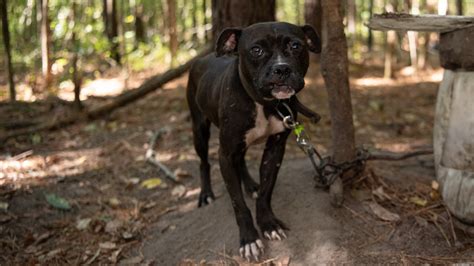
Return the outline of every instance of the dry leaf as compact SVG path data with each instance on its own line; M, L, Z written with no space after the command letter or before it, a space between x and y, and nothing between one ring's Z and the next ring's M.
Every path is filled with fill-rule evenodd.
M102 242L104 243L99 243L99 247L102 249L114 249L116 248L116 244L112 242Z
M7 211L7 210L9 206L10 205L6 202L0 202L0 210Z
M352 197L353 197L357 200L361 202L364 201L370 200L372 198L371 195L370 191L365 189L361 190L352 189L351 192Z
M122 265L136 265L142 262L144 258L141 256L135 256L137 257L132 257L127 259L121 260L120 263Z
M162 180L159 178L150 178L145 180L141 182L142 187L143 187L147 189L152 189L157 187L161 185L162 184Z
M389 211L377 203L375 202L370 202L368 204L370 208L375 215L382 220L387 221L393 222L398 221L400 220L400 216L397 214Z
M174 187L172 191L171 192L172 196L174 196L180 198L186 193L186 189L185 186L181 185L177 185L179 186Z
M109 205L113 207L118 207L116 206L120 205L120 200L115 197L111 198L108 201Z
M116 233L123 225L123 222L120 220L116 219L108 222L107 223L105 227L105 232L112 234Z
M385 192L383 187L381 186L378 187L378 188L372 191L373 194L378 197L382 200L391 200L391 197L387 194Z
M84 218L86 219L81 219L76 222L76 228L79 230L84 230L88 228L90 223L93 220L90 218Z
M428 224L427 220L421 217L417 216L415 216L416 223L421 226L424 227L428 226Z
M424 207L427 205L428 201L425 199L421 198L417 196L412 196L414 197L410 197L409 201L419 206Z
M437 181L433 180L431 184L432 189L438 191L439 189L439 183Z

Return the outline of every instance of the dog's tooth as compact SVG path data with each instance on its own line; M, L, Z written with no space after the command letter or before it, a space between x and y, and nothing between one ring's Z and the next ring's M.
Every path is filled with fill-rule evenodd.
M252 198L255 199L259 198L258 197L258 193L257 192L253 192L252 194Z
M266 230L264 233L264 236L269 240L271 240L272 239L270 235Z
M244 258L244 248L242 247L240 247L239 252L241 257Z
M287 236L283 230L281 229L279 229L278 232L285 240L287 237Z
M281 238L276 231L272 231L271 236L272 234L272 238L275 240L277 240L281 241Z
M210 197L206 197L208 198L206 199L208 204L211 204L213 201L214 200Z

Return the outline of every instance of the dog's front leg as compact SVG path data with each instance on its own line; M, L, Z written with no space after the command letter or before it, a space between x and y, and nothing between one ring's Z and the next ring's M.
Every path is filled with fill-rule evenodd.
M250 210L246 205L243 195L241 185L242 169L240 164L243 159L244 153L242 152L238 152L238 149L232 149L232 151L227 151L222 146L219 151L219 159L222 175L224 179L226 187L230 196L236 219L239 228L240 238L240 249L239 249L241 256L247 258L249 261L253 256L257 261L264 248L262 241L259 238L258 232L254 226Z
M257 223L259 226L263 235L268 239L273 240L280 240L286 237L284 230L288 230L288 228L283 222L276 218L272 210L271 203L272 192L275 185L280 166L284 155L286 141L290 131L288 131L275 135L270 136L267 140L260 167L260 191L257 199L256 208L256 213Z

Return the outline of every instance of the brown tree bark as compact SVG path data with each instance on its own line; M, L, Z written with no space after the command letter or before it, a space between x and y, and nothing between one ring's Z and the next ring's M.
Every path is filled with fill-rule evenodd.
M5 62L9 87L10 100L15 102L16 98L16 94L14 80L14 73L12 65L11 57L10 34L8 22L7 0L0 0L0 12L2 19L2 25L3 39L5 51Z
M216 38L224 28L231 27L244 27L258 22L273 21L275 20L275 6L276 8L275 0L229 0L225 1L221 0L212 0L212 11L213 37Z
M373 47L373 33L371 29L370 28L366 28L368 29L368 34L367 43L368 51L371 52ZM369 0L369 6L368 8L369 12L369 16L371 19L373 15L374 1L374 0Z
M140 42L146 42L145 24L143 20L143 9L144 9L142 1L136 1L134 6L135 20L134 27L135 25L135 37L137 44Z
M51 70L52 65L50 57L50 48L51 42L50 38L51 34L49 16L48 12L49 0L40 0L41 4L40 3L41 17L41 44L42 66L42 72L44 80L44 88L48 88L51 82L52 77Z
M105 31L106 35L109 40L111 47L111 56L119 65L121 62L121 56L119 50L118 33L117 10L116 0L103 0L103 15L105 27Z
M208 21L207 14L207 1L209 0L202 0L202 4L203 20L203 25L205 26L204 30L204 34L205 42L207 43L209 40L209 30L207 28Z
M304 13L305 23L312 26L318 33L321 38L322 28L322 21L323 17L321 4L321 0L305 0L304 5Z
M463 11L463 0L456 0L456 7L457 15L462 16L464 12Z
M178 49L177 25L176 20L176 1L174 0L167 0L167 17L168 25L167 25L169 37L169 43L172 61L172 65L175 65Z
M327 42L323 49L321 59L321 68L328 94L332 131L332 159L337 163L354 160L356 156L354 129L353 123L351 97L350 92L348 70L348 51L346 37L344 31L343 16L341 13L341 0L322 0L322 5L324 20L324 26L327 32ZM337 206L341 206L343 199L342 186L342 182L339 178L331 186L330 190L332 203Z

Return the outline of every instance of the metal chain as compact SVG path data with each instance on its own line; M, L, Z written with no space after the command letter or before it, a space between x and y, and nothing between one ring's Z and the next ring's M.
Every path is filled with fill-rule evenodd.
M289 115L285 116L279 111L277 106L276 110L282 119L285 127L292 130L296 136L296 142L297 144L309 158L316 172L315 180L316 182L316 187L327 188L333 184L336 179L350 169L355 169L358 171L363 168L368 157L367 152L363 150L358 152L356 159L350 161L337 164L332 162L331 156L323 157L321 155L311 143L309 137L304 129L303 125L296 121L290 108L285 102L281 104L289 111Z

